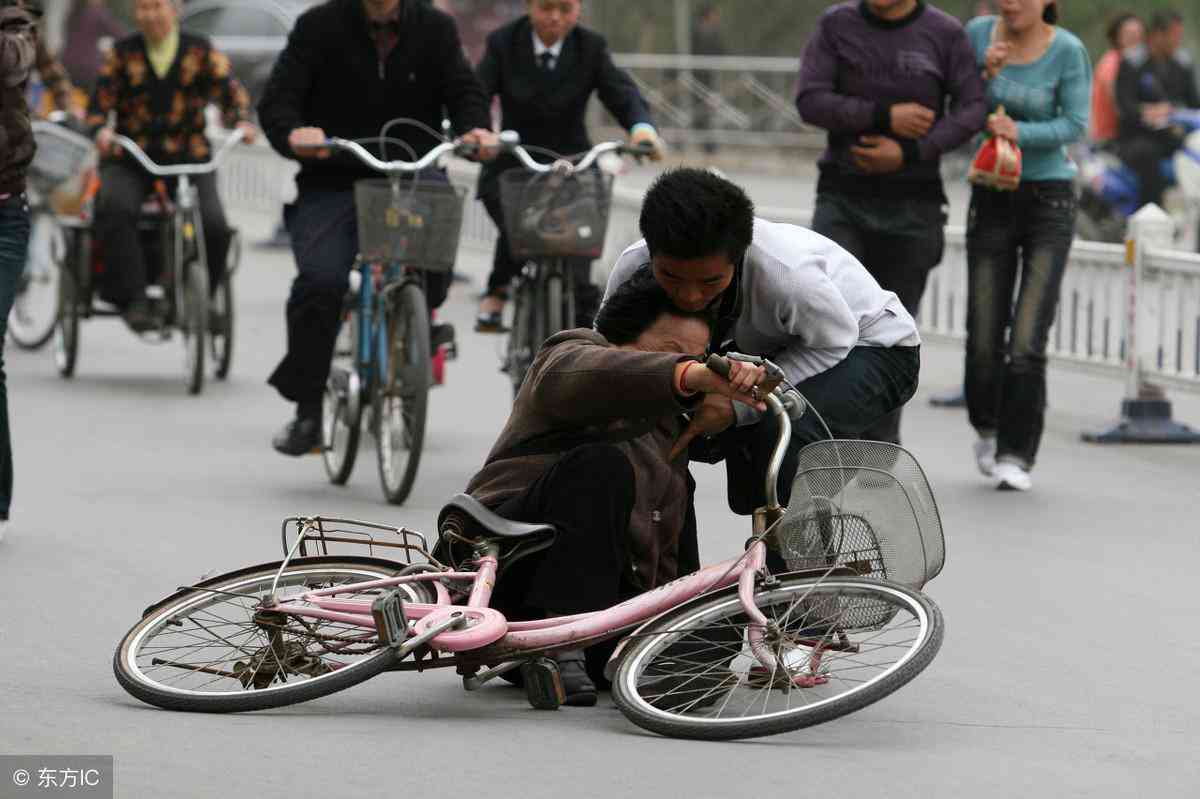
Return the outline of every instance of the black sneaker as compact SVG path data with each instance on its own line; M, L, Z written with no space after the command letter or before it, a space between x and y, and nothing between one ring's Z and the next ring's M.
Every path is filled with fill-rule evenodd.
M134 332L139 334L155 330L161 327L164 322L161 315L147 297L130 302L123 312L122 317L129 328Z
M594 706L597 702L597 687L587 673L585 656L583 650L571 650L559 653L554 658L558 665L565 697L563 704L570 706Z
M280 453L291 456L300 456L321 451L321 425L319 419L303 418L295 418L286 425L273 439L273 446Z
M449 323L433 323L430 328L431 334L431 351L436 353L439 347L446 345L453 347L455 344L455 329L453 325Z

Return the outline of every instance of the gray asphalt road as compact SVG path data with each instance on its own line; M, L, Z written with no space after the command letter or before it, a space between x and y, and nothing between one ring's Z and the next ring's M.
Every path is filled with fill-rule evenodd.
M1117 796L1191 797L1200 786L1196 619L1197 495L1200 449L1086 447L1077 441L1080 429L1104 423L1117 409L1120 387L1113 381L1054 372L1045 442L1033 494L999 494L973 472L970 432L962 413L929 408L927 395L960 379L958 349L927 345L922 390L905 419L905 440L925 466L941 505L948 541L948 567L928 590L945 611L949 631L943 650L928 671L899 693L846 719L798 733L738 744L702 744L653 738L625 721L606 696L595 709L531 710L520 692L502 685L465 695L452 673L390 674L330 698L278 711L225 717L173 714L144 706L123 693L111 674L112 649L147 604L204 573L279 558L279 519L295 513L343 514L432 530L437 510L480 463L507 413L508 386L497 368L497 341L466 332L488 259L476 253L462 259L475 285L457 288L446 313L459 327L462 356L434 396L427 453L414 495L402 510L383 505L369 449L347 488L329 486L318 459L282 459L267 444L289 410L263 382L284 344L282 305L292 268L287 254L251 250L240 275L237 355L232 379L193 399L184 395L179 345L144 346L110 320L85 324L78 378L66 383L57 376L49 353L6 352L18 467L13 527L0 549L0 753L115 754L121 797L459 795L549 797L819 795L908 797ZM702 551L712 561L738 551L748 528L722 508L723 472L698 466ZM1200 402L1177 397L1177 415L1200 424ZM243 219L251 234L264 235L267 220Z

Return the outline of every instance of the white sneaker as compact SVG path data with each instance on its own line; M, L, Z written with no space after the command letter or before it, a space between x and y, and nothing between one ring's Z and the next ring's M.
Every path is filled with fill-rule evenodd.
M995 437L979 437L974 445L974 453L979 471L983 475L987 477L993 476L997 465L996 461L997 441Z
M1029 472L1018 464L1008 461L999 461L995 466L992 476L998 480L997 490L1028 491L1032 488L1032 480Z

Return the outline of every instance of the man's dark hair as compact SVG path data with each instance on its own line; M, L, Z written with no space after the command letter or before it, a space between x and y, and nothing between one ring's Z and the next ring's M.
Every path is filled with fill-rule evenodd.
M1111 17L1110 21L1106 29L1106 37L1112 48L1116 49L1119 45L1119 36L1121 30L1128 21L1140 19L1137 15L1128 11L1120 11Z
M1183 23L1183 17L1180 12L1173 10L1164 10L1154 14L1149 25L1149 31L1155 33L1162 33L1168 31L1172 26Z
M1042 17L1044 22L1051 25L1056 25L1059 19L1059 15L1057 2L1050 2L1044 7Z
M682 311L673 305L668 294L658 283L648 267L643 267L634 273L632 277L620 286L606 299L595 318L594 328L612 344L619 346L632 343L665 313L682 318L697 318L712 326L707 313Z
M645 197L640 216L640 228L651 254L685 259L700 258L723 252L733 264L739 262L750 245L753 237L754 205L741 187L707 170L683 167L666 171L655 180Z

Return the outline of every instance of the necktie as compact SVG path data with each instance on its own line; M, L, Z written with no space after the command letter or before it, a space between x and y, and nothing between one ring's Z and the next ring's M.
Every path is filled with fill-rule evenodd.
M540 66L543 71L552 71L553 67L554 55L549 51L544 51L539 55Z

